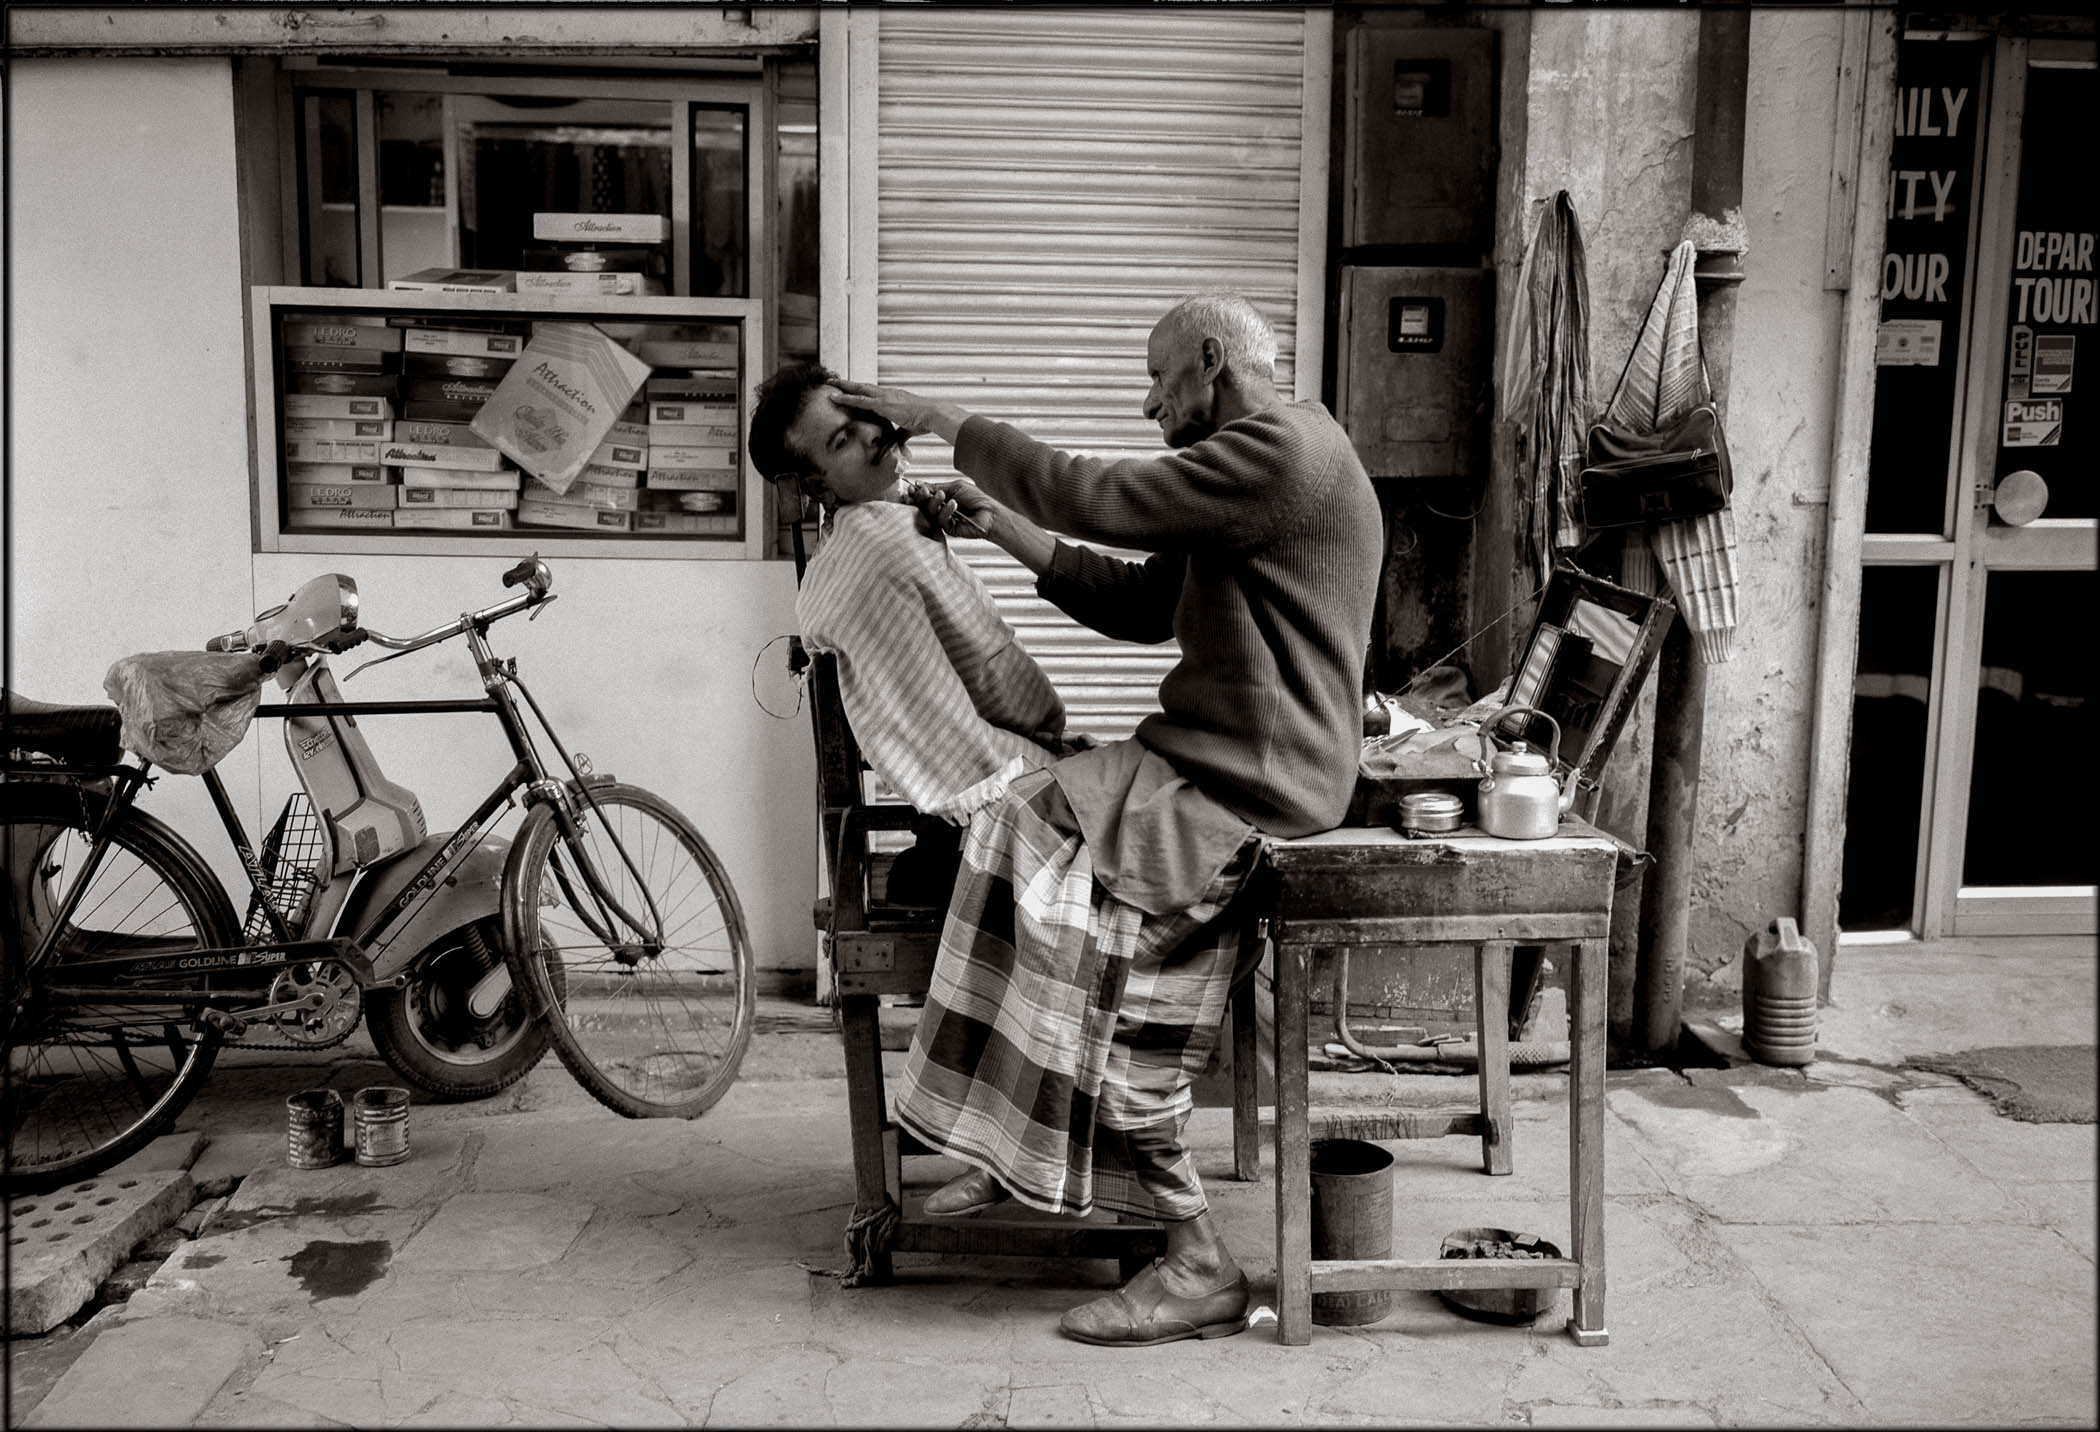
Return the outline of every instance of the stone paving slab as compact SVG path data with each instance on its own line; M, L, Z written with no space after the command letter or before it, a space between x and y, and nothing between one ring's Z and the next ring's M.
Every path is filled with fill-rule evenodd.
M1901 1098L1902 1107L1913 1119L1982 1174L2001 1184L2079 1180L2090 1182L2100 1151L2100 1127L2093 1124L2032 1124L2006 1118L1995 1110L1988 1098L1956 1082L1950 1086L1909 1091Z
M557 1198L527 1193L464 1193L451 1198L409 1238L399 1255L423 1270L439 1273L469 1270L516 1271L550 1264L563 1257L591 1217L592 1207L574 1198Z
M1661 1172L1671 1191L1695 1200L1721 1222L1766 1223L1938 1220L1952 1207L1968 1220L1999 1220L2014 1214L2016 1207L2000 1187L1949 1154L1941 1140L1893 1101L1868 1090L1801 1085L1792 1088L1765 1087L1610 1091L1610 1113L1636 1131L1638 1154ZM1618 1165L1607 1162L1607 1185L1618 1188Z
M1958 1223L1734 1227L1721 1232L1768 1294L1876 1420L1942 1426L2059 1420L2091 1426L2097 1393L2094 1353L2094 1266L2048 1230L1964 1220Z
M179 1167L121 1175L113 1172L79 1180L53 1192L9 1199L7 1225L11 1261L7 1303L7 1327L14 1335L43 1333L66 1321L87 1304L104 1278L125 1261L134 1246L168 1226L189 1207L192 1187L188 1173Z
M201 1196L218 1196L226 1194L241 1181L265 1166L282 1166L285 1156L286 1138L282 1131L264 1132L229 1132L213 1132L207 1145L191 1168L191 1176Z
M293 1168L281 1162L256 1169L241 1181L219 1216L220 1227L227 1229L286 1216L345 1214L388 1208L434 1206L461 1183L469 1152L468 1141L479 1137L462 1127L411 1136L410 1157L398 1165L366 1168L347 1159L321 1169Z
M225 1383L261 1347L252 1332L236 1324L193 1318L172 1317L124 1324L103 1332L20 1424L26 1427L161 1427L189 1425Z
M130 1306L143 1313L157 1306L176 1306L221 1317L263 1317L296 1313L337 1300L359 1298L384 1276L401 1245L407 1242L429 1210L387 1210L369 1214L291 1216L188 1241L154 1272Z
M138 1153L109 1170L107 1174L121 1179L141 1173L191 1169L208 1143L208 1137L200 1131L187 1130L164 1135L152 1141Z

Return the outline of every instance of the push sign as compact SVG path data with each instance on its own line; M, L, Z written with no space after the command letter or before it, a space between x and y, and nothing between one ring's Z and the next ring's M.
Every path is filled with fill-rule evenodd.
M1442 297L1422 296L1395 296L1388 301L1388 352L1437 352L1442 349L1445 329L1445 301Z

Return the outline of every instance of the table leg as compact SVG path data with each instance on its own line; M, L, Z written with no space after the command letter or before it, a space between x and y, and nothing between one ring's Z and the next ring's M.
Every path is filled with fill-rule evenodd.
M1278 1343L1303 1346L1311 1340L1311 1194L1309 1160L1308 993L1312 950L1307 945L1279 944L1275 947L1276 1243Z
M1484 1171L1491 1175L1510 1175L1513 1170L1511 1143L1511 1097L1508 1038L1508 1011L1513 947L1505 942L1492 942L1475 947L1476 1041Z
M1579 1345L1603 1345L1608 1339L1605 1320L1606 1290L1604 1219L1604 1180L1605 1048L1608 982L1604 957L1609 944L1601 938L1577 943L1571 949L1569 987L1572 1028L1570 1120L1571 1170L1571 1256L1580 1266L1581 1283L1573 1291L1573 1313L1566 1330Z

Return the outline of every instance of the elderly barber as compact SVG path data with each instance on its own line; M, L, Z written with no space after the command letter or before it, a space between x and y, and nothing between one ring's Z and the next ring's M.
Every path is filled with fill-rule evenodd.
M1044 1210L1083 1215L1096 1206L1164 1221L1168 1252L1118 1291L1065 1313L1062 1330L1091 1344L1138 1345L1235 1333L1246 1327L1248 1283L1216 1230L1183 1137L1194 1078L1207 1063L1233 982L1256 958L1233 900L1253 868L1261 834L1291 837L1336 825L1351 793L1360 738L1360 687L1382 549L1378 501L1346 435L1319 402L1287 402L1274 386L1275 335L1253 305L1234 295L1204 295L1179 302L1150 333L1146 406L1172 452L1149 460L1076 458L956 405L885 386L840 383L841 393L913 432L933 432L953 443L961 483L935 505L960 511L1042 574L1045 593L1111 635L1180 642L1182 655L1133 738L1085 751L1015 781L1007 795L974 816L923 1015L910 1048L896 1117L921 1140L972 1167L926 1200L928 1214L969 1215L1010 1197ZM1006 521L1005 505L1062 533L1157 554L1144 563L1123 562Z

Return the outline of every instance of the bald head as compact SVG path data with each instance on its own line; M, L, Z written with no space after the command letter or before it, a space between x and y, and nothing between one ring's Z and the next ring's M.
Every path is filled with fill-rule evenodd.
M1145 406L1146 415L1158 424L1169 447L1187 447L1208 437L1227 424L1280 402L1273 380L1278 345L1272 328L1250 302L1234 294L1212 293L1186 298L1174 305L1155 325L1147 345L1147 360L1152 379Z
M1271 326L1252 303L1238 294L1215 292L1195 295L1178 301L1161 320L1161 325L1171 325L1176 336L1197 341L1208 338L1216 341L1226 369L1243 381L1257 378L1273 382L1279 343Z

